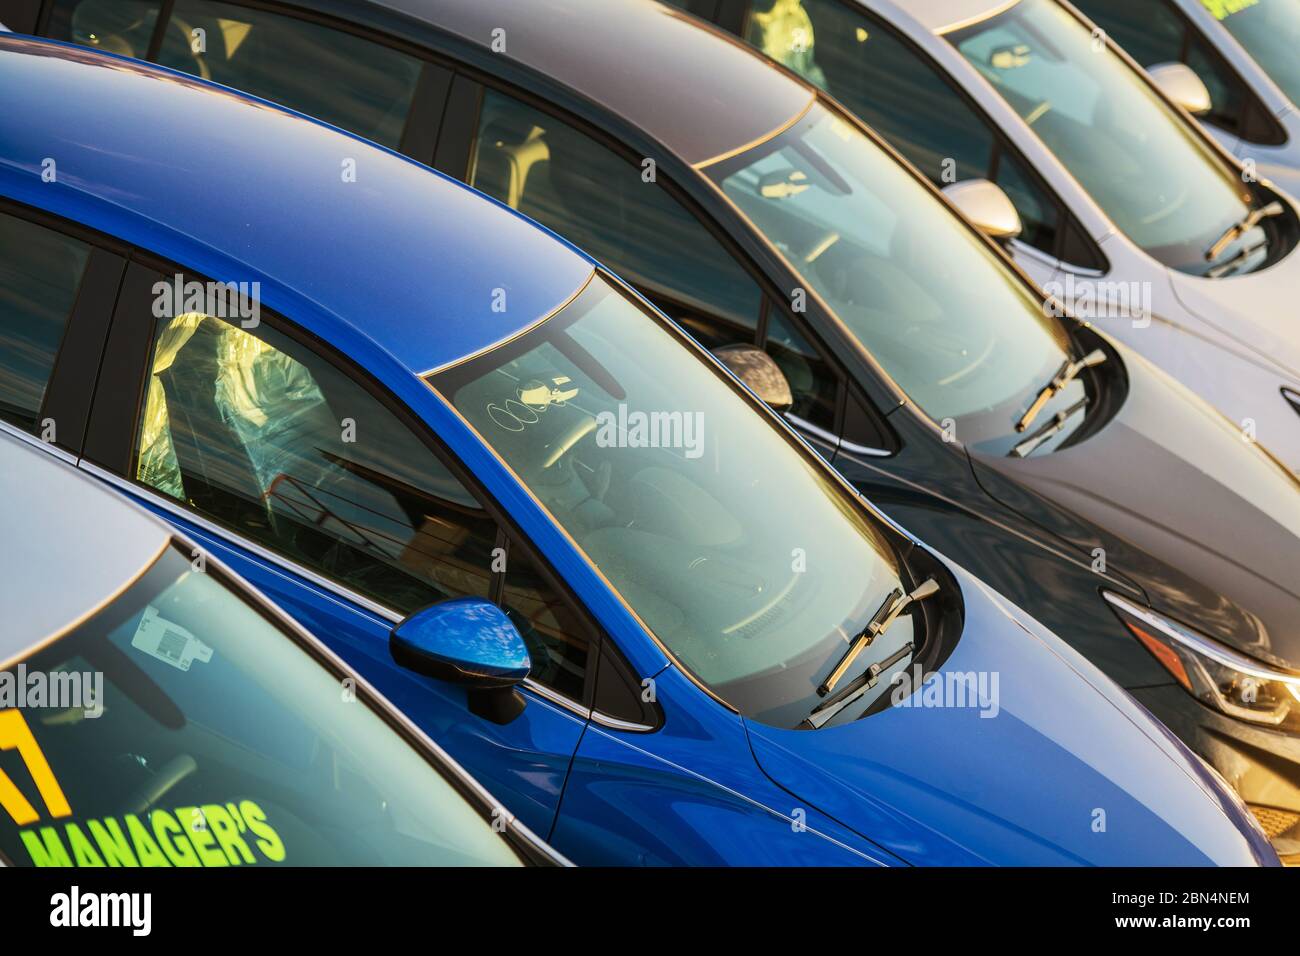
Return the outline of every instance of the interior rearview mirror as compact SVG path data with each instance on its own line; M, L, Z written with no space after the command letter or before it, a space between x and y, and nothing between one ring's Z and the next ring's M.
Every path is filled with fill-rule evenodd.
M394 627L390 636L390 652L398 664L417 673L466 686L469 692L470 712L499 723L507 723L523 710L524 700L515 687L529 675L531 663L525 642L510 618L496 605L478 598L460 598L443 601L416 611Z
M986 179L970 179L945 186L942 191L959 211L980 230L995 240L1004 240L1017 237L1022 231L1022 221L1012 201L998 185Z
M789 383L779 366L767 353L753 346L740 344L717 347L711 352L721 361L764 402L779 412L785 411L793 405L793 398Z
M1180 62L1168 62L1151 66L1147 71L1158 88L1172 101L1194 115L1203 115L1209 112L1213 106L1211 96L1205 84L1189 66Z

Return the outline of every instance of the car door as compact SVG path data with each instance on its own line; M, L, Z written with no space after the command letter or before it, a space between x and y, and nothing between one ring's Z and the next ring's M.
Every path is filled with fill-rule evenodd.
M588 719L598 638L561 590L548 566L485 505L486 498L428 436L421 436L360 371L314 344L288 322L262 312L257 322L190 309L162 290L201 280L135 263L129 266L115 310L101 378L96 389L83 465L193 536L317 634L458 759L536 833L549 834L571 760ZM533 662L523 713L504 725L472 712L463 686L415 674L396 665L389 650L390 629L408 613L436 601L465 595L491 600L506 608L525 637Z

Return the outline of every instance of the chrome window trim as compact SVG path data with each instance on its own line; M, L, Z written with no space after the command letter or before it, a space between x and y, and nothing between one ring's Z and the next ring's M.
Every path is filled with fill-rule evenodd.
M405 619L402 614L257 543L185 507L147 487L130 481L83 458L79 463L80 468L119 489L146 499L164 510L245 550L278 568L303 578L340 601L358 606L395 625ZM593 713L582 704L536 682L529 677L522 682L525 688L544 700L561 707L584 719L590 719ZM48 444L27 436L41 446Z
M34 447L40 448L67 463L75 466L78 462L78 458L67 450L45 441L30 433L21 429L7 421L0 419L0 430Z
M785 412L781 414L794 428L807 432L811 435L846 452L871 457L891 457L892 453L887 450L868 446L864 446L849 442L789 412Z
M594 710L590 713L592 721L606 728L635 733L652 733L656 728L652 726L630 721L625 721Z

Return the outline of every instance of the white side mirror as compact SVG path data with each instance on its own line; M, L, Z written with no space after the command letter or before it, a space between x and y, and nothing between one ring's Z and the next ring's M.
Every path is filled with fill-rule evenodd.
M1180 62L1170 62L1153 65L1147 71L1159 89L1172 101L1193 115L1204 115L1212 109L1212 98L1205 84L1190 67Z
M970 179L945 186L942 191L958 210L979 229L992 238L998 240L1016 238L1022 231L1022 222L1014 205L1005 192L994 183L986 179Z

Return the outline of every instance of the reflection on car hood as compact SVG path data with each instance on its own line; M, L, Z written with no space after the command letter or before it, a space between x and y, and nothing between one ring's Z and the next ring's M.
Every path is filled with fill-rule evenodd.
M840 726L813 731L777 729L746 721L756 759L768 777L801 799L910 863L929 865L1247 865L1276 862L1275 855L1239 800L1213 779L1205 767L1139 706L1070 648L964 571L953 568L967 605L963 638L938 673L940 685L953 685L958 674L984 675L987 697L973 706L955 706L901 706Z
M1116 415L1098 433L1077 445L1028 459L996 458L971 454L978 481L994 497L1065 538L1087 554L1103 548L1107 567L1143 587L1153 608L1261 660L1285 667L1300 667L1300 483L1256 445L1246 443L1228 421L1178 383L1128 351L1120 349L1129 377L1129 395Z

